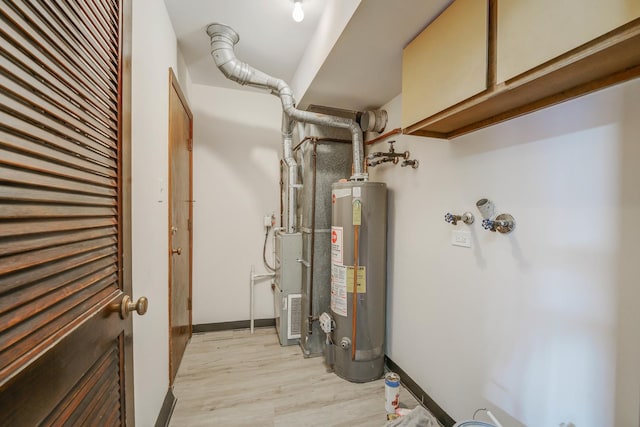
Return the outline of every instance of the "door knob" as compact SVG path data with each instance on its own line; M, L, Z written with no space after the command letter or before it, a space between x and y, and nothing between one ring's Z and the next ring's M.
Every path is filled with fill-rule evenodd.
M182 249L183 248L179 247L176 249L172 249L171 253L174 254L181 255L182 251Z
M145 297L140 297L137 301L133 301L129 295L124 295L120 304L114 307L114 311L118 311L122 319L127 318L130 312L136 311L139 315L143 315L147 312L148 306L148 299Z

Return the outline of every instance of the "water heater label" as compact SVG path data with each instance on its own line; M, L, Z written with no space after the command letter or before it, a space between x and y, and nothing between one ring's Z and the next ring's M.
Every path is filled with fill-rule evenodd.
M358 266L357 285L357 293L366 293L366 266ZM354 266L346 266L347 284L347 292L353 292L354 276Z
M353 225L361 225L362 207L360 200L357 199L353 201L352 210L352 217Z
M347 269L345 266L332 263L331 276L331 309L335 314L346 317L347 315Z
M336 264L343 265L343 227L338 227L332 226L331 231L331 261Z

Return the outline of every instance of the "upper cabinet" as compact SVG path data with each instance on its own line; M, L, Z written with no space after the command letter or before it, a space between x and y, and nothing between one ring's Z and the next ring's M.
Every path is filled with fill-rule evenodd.
M511 0L499 0L497 4L497 82L503 82L589 42L604 34L608 33L640 16L640 0L537 0L533 1Z
M487 2L482 0L457 0L449 7L410 44L403 52L402 106L403 110L402 125L405 127L481 92L487 88L486 76L487 64Z
M403 58L403 129L409 134L450 138L630 79L640 75L640 0L532 0L457 0L405 48Z

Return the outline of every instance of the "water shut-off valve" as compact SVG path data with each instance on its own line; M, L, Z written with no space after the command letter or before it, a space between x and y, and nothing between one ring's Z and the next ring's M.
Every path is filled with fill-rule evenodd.
M457 221L461 221L468 225L472 224L474 221L474 215L469 212L465 212L465 213L461 215L457 215L450 213L445 214L445 221L454 225L457 225Z
M476 201L476 206L484 218L482 222L482 227L487 230L494 232L497 231L504 234L509 233L515 228L515 220L513 216L509 214L501 214L492 219L494 214L495 208L494 203L490 200L486 198Z
M415 169L418 168L419 163L416 159L411 160L409 159L410 153L408 150L401 153L396 153L393 144L397 141L393 140L388 142L390 146L388 152L375 152L371 153L367 156L366 161L368 167L374 167L383 163L390 162L394 164L398 163L400 158L404 159L401 165L403 167L410 166Z
M419 161L416 159L412 159L410 160L403 160L401 167L411 166L413 169L417 169L419 166Z
M497 231L504 234L509 233L515 228L515 221L512 215L506 214L499 214L495 220L487 219L482 220L482 227L493 232Z

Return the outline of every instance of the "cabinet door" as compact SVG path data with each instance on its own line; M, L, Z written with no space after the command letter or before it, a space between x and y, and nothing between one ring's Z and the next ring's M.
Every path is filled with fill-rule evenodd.
M533 1L513 0L499 0L498 4L497 43L497 82L503 82L596 38L640 16L640 1L636 0L537 0Z
M487 2L476 0L457 0L404 49L403 56L402 105L402 126L407 127L433 115L486 89L487 73L487 27L488 15Z

